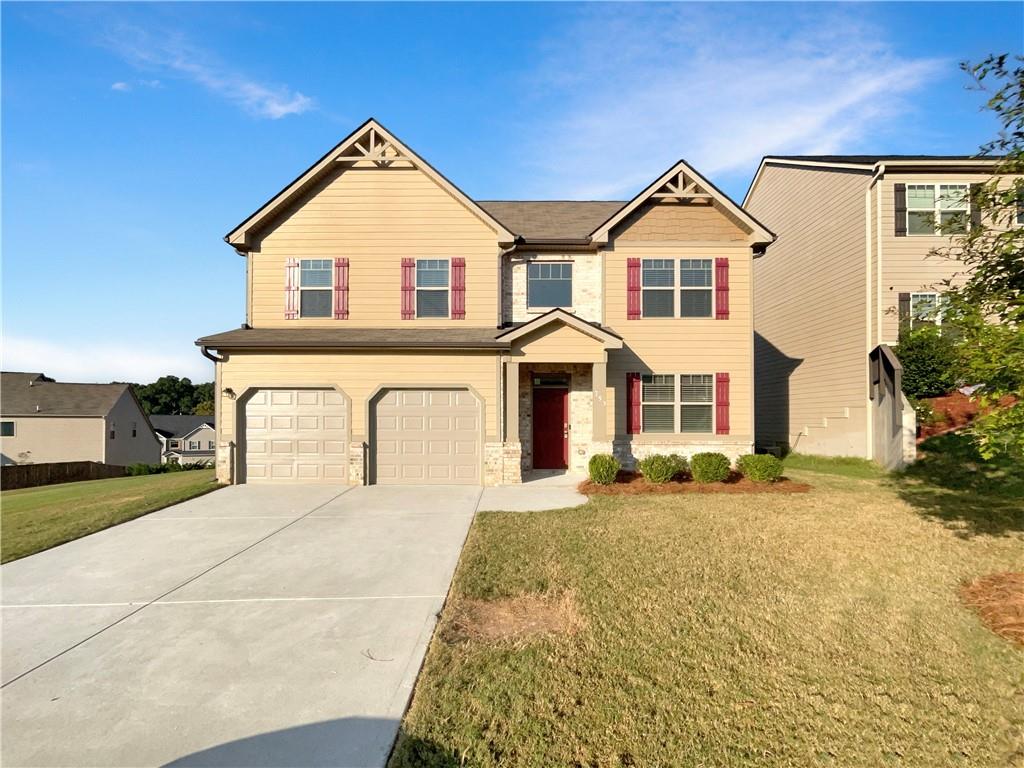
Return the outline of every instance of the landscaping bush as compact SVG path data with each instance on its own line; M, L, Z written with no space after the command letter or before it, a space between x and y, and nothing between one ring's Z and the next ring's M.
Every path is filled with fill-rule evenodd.
M171 462L164 464L153 464L139 463L131 465L126 468L127 474L131 476L149 475L188 471L200 470L210 468L211 465L205 462L198 461L186 463Z
M680 462L681 456L671 455L654 454L638 460L637 466L642 476L651 483L660 484L669 482L679 472L685 469L685 458L681 467Z
M679 454L674 453L669 455L669 459L675 464L676 470L676 474L685 472L689 470L689 464L687 458Z
M902 389L909 398L916 399L946 395L959 385L958 360L950 334L943 334L938 327L927 326L904 333L894 351L902 365Z
M713 452L702 452L694 455L690 461L691 474L696 482L703 483L721 482L728 478L730 471L730 461L724 454Z
M744 476L753 481L760 482L775 482L780 479L783 469L783 462L778 458L769 454L742 455L737 462L737 468Z
M621 468L621 463L610 454L595 454L589 461L588 467L590 479L594 482L603 485L609 485L615 482L617 475Z

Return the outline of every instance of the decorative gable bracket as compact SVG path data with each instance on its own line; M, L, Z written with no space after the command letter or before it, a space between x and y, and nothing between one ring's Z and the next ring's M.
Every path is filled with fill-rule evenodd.
M675 178L669 180L657 191L652 194L651 198L680 201L692 201L710 204L713 199L713 195L699 185L697 181L687 176L683 170L679 170Z
M411 156L402 152L394 143L377 131L372 125L365 134L351 143L351 145L335 158L335 162L342 163L372 162L377 168L389 168L396 162L416 167L416 160Z

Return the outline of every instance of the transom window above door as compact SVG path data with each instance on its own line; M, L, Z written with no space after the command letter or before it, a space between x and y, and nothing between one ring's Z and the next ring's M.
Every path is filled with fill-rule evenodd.
M527 307L545 309L559 307L566 308L572 306L572 262L533 262L528 265L527 276Z
M450 276L449 259L417 259L416 264L416 317L421 318L449 318L449 280Z
M711 259L642 259L641 268L642 315L646 318L662 317L705 318L712 317L713 272Z
M933 235L943 233L965 232L969 213L969 184L906 184L907 235Z
M299 308L301 317L332 317L332 261L328 259L304 259L300 261L300 274L299 287L300 297Z

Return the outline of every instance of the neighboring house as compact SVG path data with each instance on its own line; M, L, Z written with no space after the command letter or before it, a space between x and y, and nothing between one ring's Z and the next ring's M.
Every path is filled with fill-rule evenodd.
M184 464L199 462L213 464L215 457L216 437L214 417L197 415L150 415L150 421L157 436L161 443L161 455L163 463L173 462Z
M942 282L963 272L962 263L928 254L934 249L950 243L949 235L938 235L937 222L955 219L965 228L978 219L967 200L969 185L990 180L995 162L992 158L930 156L765 156L745 198L744 206L779 235L769 258L755 261L756 434L759 448L884 459L870 412L877 374L869 370L869 355L880 345L896 346L902 328L941 321Z
M0 449L3 464L16 464L90 461L123 466L139 463L157 463L160 459L160 444L144 412L127 384L87 384L58 382L39 373L2 372L0 376Z
M752 260L773 240L769 231L681 160L629 202L473 201L377 122L370 119L224 238L247 262L247 325L196 341L216 363L217 467L221 481L325 481L341 483L515 483L533 468L584 471L591 454L614 451L628 465L643 454L718 450L735 457L753 446Z

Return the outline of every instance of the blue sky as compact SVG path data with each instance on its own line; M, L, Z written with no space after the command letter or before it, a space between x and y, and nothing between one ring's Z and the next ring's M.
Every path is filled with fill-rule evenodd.
M3 368L41 371L68 380L150 380L165 372L209 380L213 371L191 343L201 335L235 327L244 320L244 261L222 242L222 235L366 118L374 115L469 194L477 198L627 199L679 157L684 157L739 201L763 153L969 153L993 135L996 125L957 67L958 61L1024 49L1024 6L1018 3L802 4L202 4L2 4Z

